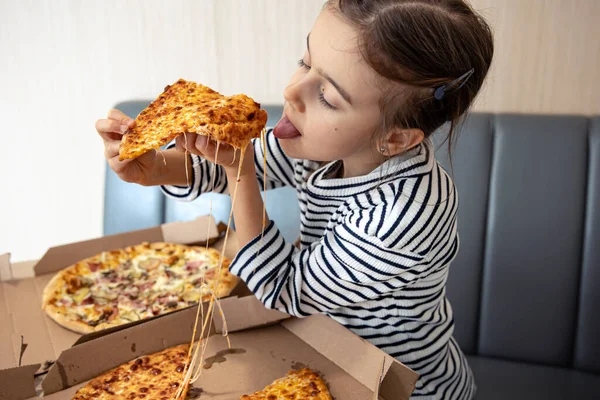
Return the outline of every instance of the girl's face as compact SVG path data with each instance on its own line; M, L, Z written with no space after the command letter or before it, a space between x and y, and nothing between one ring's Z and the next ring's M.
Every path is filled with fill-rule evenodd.
M380 117L379 101L382 91L377 85L376 73L363 59L358 50L357 32L327 7L318 17L307 39L307 49L304 55L284 92L285 103L283 116L276 127L274 133L287 155L293 158L321 161L344 160L344 176L362 175L371 171L384 160L382 155L378 153L372 140L372 136Z

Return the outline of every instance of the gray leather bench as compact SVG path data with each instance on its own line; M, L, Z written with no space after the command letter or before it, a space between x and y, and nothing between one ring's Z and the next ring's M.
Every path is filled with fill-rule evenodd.
M447 290L455 315L455 336L468 357L476 378L479 399L573 399L600 398L600 119L574 116L500 115L474 113L468 119L461 132L453 157L453 170L449 167L444 144L438 151L438 157L449 171L453 171L460 198L459 217L460 251L451 267ZM157 188L149 188L123 183L107 169L104 230L106 234L152 226L167 221L190 219L208 212L210 195L204 195L194 203L174 202L165 198ZM294 240L298 232L298 210L293 189L283 188L267 193L267 210L288 240ZM222 220L228 215L229 203L226 197L213 195L215 217ZM137 115L147 101L121 103L117 107L132 116ZM278 120L281 107L268 107L270 125Z

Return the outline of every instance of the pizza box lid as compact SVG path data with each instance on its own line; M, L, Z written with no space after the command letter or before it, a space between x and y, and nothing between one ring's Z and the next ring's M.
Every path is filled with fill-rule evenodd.
M418 378L416 373L387 354L353 333L327 316L315 315L300 320L278 311L266 309L253 295L241 298L233 296L220 301L226 319L230 342L235 351L228 353L226 341L222 336L224 329L221 317L215 312L206 355L209 369L203 369L202 376L193 386L202 392L201 399L230 399L259 390L291 369L307 366L322 373L335 398L348 400L369 399L409 399ZM61 354L42 383L46 400L68 398L87 381L101 373L137 357L190 341L197 310L191 308L165 315L140 325L128 327L87 340L83 340Z
M30 366L43 364L46 366L58 357L62 350L69 348L81 338L80 334L68 330L51 321L41 309L41 296L44 288L55 272L82 259L106 250L137 244L146 241L166 241L187 244L200 244L208 242L214 247L219 248L223 247L223 240L219 240L221 231L211 216L205 216L192 221L167 223L156 227L53 247L38 261L10 263L10 254L0 254L0 382L12 382L16 373L26 374L32 383L34 375ZM238 249L234 231L230 232L225 254L232 258ZM23 391L19 396L17 392L12 393L10 398L23 399L30 397L31 385L19 385ZM232 295L243 296L251 293L244 284L240 284L233 290ZM22 340L27 344L27 350L21 354ZM0 398L6 393L0 385ZM146 320L132 324L145 323ZM12 391L17 390L11 385Z
M33 268L36 276L58 271L81 260L107 250L121 248L145 242L171 242L183 244L198 244L216 241L220 235L216 224L212 216L198 218L192 221L180 222L173 222L150 228L122 233L50 248Z
M40 369L40 364L33 364L29 365L21 366L6 369L1 371L0 380L0 399L12 400L25 399L36 395L35 384L34 385L35 373Z

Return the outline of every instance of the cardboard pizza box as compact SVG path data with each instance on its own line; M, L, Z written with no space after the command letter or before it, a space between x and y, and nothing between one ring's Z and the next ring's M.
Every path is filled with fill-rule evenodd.
M419 375L410 369L328 317L320 314L298 320L275 310L268 310L253 296L227 298L220 301L226 320L231 351L223 335L224 329L221 317L216 312L213 319L213 328L210 332L205 362L200 379L194 383L192 393L203 399L224 400L239 399L240 395L254 393L293 369L308 367L322 374L335 399L352 400L379 399L388 400L409 399ZM150 354L171 346L190 342L197 310L190 308L167 314L143 324L128 327L90 339L85 337L71 348L62 353L42 383L45 400L68 399L89 380L102 373L142 355Z
M219 235L224 226L216 227L212 218L204 217L194 221L177 223L51 248L40 261L10 264L9 255L0 255L0 394L0 399L25 399L45 392L45 399L67 399L83 382L111 367L142 354L158 351L165 347L190 341L197 306L87 335L71 332L52 321L41 309L41 293L55 272L81 259L111 248L123 247L145 241L163 240L196 245L208 240L213 247L222 248L223 242ZM315 316L299 320L273 310L267 310L242 283L234 291L231 297L221 300L233 346L244 350L243 354L223 354L225 340L220 336L223 326L220 319L214 320L214 328L207 334L212 335L207 356L219 361L206 371L195 387L203 390L202 398L227 399L236 398L222 388L232 387L231 376L235 377L234 389L240 393L253 393L293 368L306 365L323 373L338 399L376 399L378 389L383 400L408 398L417 379L417 374L326 316ZM225 252L232 259L238 250L235 233L231 231ZM46 360L56 360L52 367L40 373ZM207 239L205 232L211 232Z
M202 244L208 242L214 247L221 248L223 244L221 231L212 217L207 216L191 221L170 223L142 230L134 231L53 247L49 249L39 261L10 263L10 254L0 254L0 398L23 399L31 396L32 384L18 384L22 391L15 390L14 379L26 379L33 382L35 370L42 375L44 367L58 358L62 351L71 347L82 335L65 329L46 316L41 307L43 289L55 273L68 266L85 258L107 250L138 244L142 242L164 241L185 244ZM235 256L237 249L235 233L231 231L225 253L229 258ZM244 284L240 284L231 294L241 296L251 294ZM131 324L140 324L148 320L142 320ZM12 389L6 388L9 383ZM116 329L111 327L108 332Z

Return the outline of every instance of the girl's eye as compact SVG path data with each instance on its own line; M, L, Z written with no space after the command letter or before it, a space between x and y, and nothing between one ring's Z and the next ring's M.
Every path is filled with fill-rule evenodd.
M324 92L323 94L322 90L319 94L319 101L327 108L331 110L336 110L336 107L335 107L328 102L327 101L324 96Z
M331 110L336 110L336 107L332 105L325 99L323 91L322 90L319 94L319 100L322 105ZM311 70L311 66L306 63L302 58L298 62L299 67L301 67L307 70Z
M299 67L305 68L305 69L309 70L312 68L307 64L305 63L303 59L300 59L298 63Z

